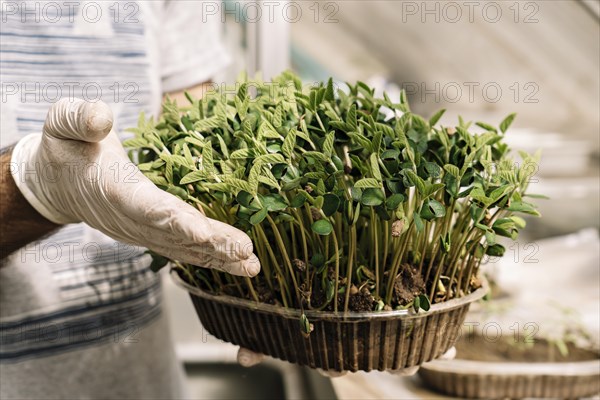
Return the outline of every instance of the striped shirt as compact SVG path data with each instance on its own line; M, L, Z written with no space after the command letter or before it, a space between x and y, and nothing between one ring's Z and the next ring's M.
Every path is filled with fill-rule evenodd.
M161 311L160 278L148 269L150 259L143 249L119 243L83 224L66 225L54 235L29 245L10 256L0 271L0 398L176 398L182 396L181 369L176 361L165 317ZM69 2L1 0L0 44L1 146L7 146L27 134L41 131L49 105L63 97L78 97L93 101L100 99L112 106L117 131L137 124L137 114L158 115L162 93L186 88L210 79L229 62L227 56L217 41L219 26L203 20L201 2L175 1L82 1Z

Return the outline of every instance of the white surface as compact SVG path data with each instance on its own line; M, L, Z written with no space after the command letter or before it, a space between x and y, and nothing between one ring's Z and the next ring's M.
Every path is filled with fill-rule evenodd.
M534 176L582 176L587 172L594 147L594 143L588 140L579 139L571 135L538 131L527 129L511 129L506 133L505 140L513 150L522 150L532 154L539 150L543 153L539 165L539 169Z
M521 243L509 245L506 256L497 262L488 266L495 275L498 284L512 296L509 301L503 301L504 312L495 314L493 318L503 326L508 327L517 322L523 324L532 321L539 329L538 335L552 336L560 334L559 330L564 329L566 323L581 323L598 343L600 335L600 243L597 229L587 229L574 234L541 240L526 244Z
M584 177L537 178L530 184L529 192L544 195L550 199L532 199L538 207L538 211L542 214L542 218L528 218L528 226L526 231L538 237L545 237L568 233L589 227L600 227L600 179L597 175Z

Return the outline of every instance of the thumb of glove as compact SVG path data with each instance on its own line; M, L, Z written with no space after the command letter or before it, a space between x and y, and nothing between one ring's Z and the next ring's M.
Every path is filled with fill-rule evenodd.
M100 101L92 103L79 99L74 99L64 98L53 104L49 111L42 131L47 135L58 139L75 140L86 142L98 142L104 139L108 135L112 128L113 120L113 115L111 110L106 103Z

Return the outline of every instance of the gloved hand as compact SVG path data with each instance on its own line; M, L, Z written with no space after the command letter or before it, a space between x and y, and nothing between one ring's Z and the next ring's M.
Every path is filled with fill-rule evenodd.
M254 276L260 271L260 264L253 252L252 242L246 234L224 223L207 218L196 209L174 196L159 189L131 163L112 128L113 119L111 109L103 102L90 103L80 100L62 99L50 108L41 134L32 134L19 141L12 153L12 173L17 186L28 201L42 216L57 224L84 222L119 241L142 246L169 258L242 276Z
M265 356L263 354L257 353L245 348L239 348L237 356L237 360L240 365L246 367L252 367L262 362ZM408 368L389 372L394 375L405 376L412 376L419 370L419 366L410 367ZM325 371L320 369L316 369L324 376L331 378L343 376L348 373L346 371L341 372L335 371ZM438 358L439 359L451 360L455 358L456 354L456 347L451 347L448 351Z

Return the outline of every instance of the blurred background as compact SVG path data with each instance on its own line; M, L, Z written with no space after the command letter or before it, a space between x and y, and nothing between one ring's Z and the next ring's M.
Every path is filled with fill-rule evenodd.
M542 161L531 183L531 191L550 197L537 202L543 218L529 220L525 235L513 243L506 243L507 255L501 260L490 260L486 267L503 298L497 308L505 311L490 317L507 327L534 321L543 335L550 336L575 319L597 340L600 329L599 239L600 211L599 186L600 2L594 0L564 1L478 1L470 2L424 1L236 1L226 0L207 10L206 15L221 22L223 39L234 61L216 80L220 82L234 82L239 71L246 70L251 75L260 70L265 79L291 67L307 81L326 80L330 75L339 83L361 80L396 99L401 89L406 89L413 110L428 117L441 108L447 108L442 124L453 124L459 115L468 120L498 124L508 114L515 112L519 114L506 138L513 148L529 151L542 150ZM234 361L235 348L198 334L199 324L185 295L168 285L168 298L173 308L172 319L180 356L189 362L199 357ZM339 398L430 398L434 395L412 380L384 377L380 379L355 374L332 381ZM206 345L201 349L197 346L199 339Z

